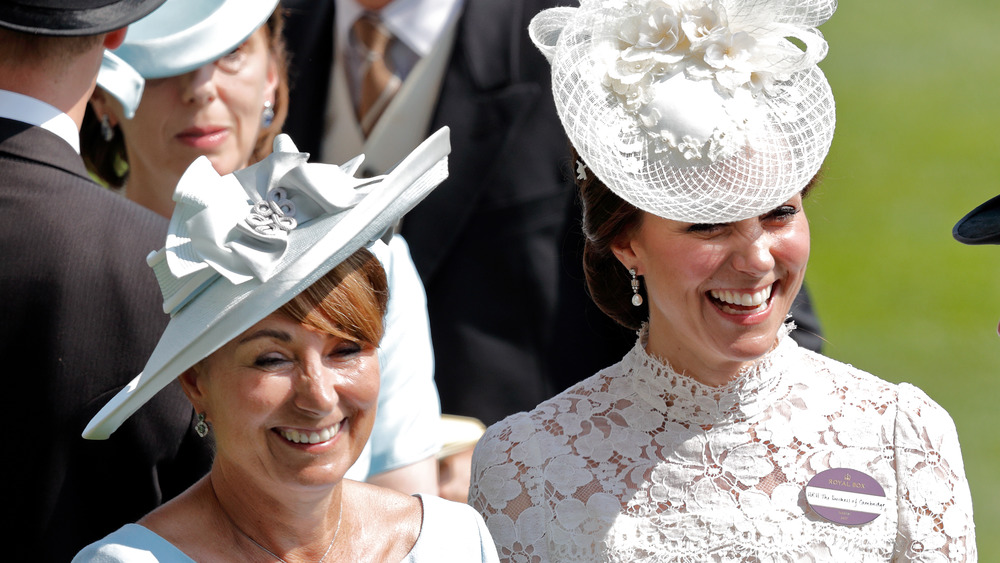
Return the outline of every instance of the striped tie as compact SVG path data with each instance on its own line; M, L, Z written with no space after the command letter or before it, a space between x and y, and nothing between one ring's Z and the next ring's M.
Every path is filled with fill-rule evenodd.
M376 14L366 13L353 24L353 32L363 50L361 64L357 74L361 77L360 100L358 111L358 119L365 137L369 135L376 122L400 87L402 81L389 66L386 55L391 42L395 39Z

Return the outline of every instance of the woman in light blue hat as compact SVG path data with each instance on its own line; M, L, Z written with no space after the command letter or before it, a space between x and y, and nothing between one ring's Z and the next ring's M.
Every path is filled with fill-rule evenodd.
M228 1L171 0L130 28L121 49L105 55L92 104L93 111L82 132L82 151L92 171L111 187L122 188L128 198L168 218L173 210L172 192L185 168L199 156L206 155L221 175L242 168L266 156L287 112L287 74L281 30L282 20L277 0Z
M123 188L126 197L168 218L174 209L174 189L183 172L198 156L206 156L219 174L228 174L266 157L284 121L288 102L288 81L281 30L283 21L278 0L171 0L131 27L121 48L106 55L82 135L82 152L90 169L110 186ZM378 418L370 444L348 476L409 492L437 492L435 453L440 447L436 432L440 411L433 379L433 358L423 289L404 240L395 236L386 244L379 243L371 248L387 271L391 291L386 334L379 351L383 382Z
M469 506L429 496L410 496L344 478L362 451L374 424L379 385L377 349L382 336L388 295L385 271L367 248L447 176L448 132L445 128L424 142L388 175L370 179L354 178L360 159L342 166L308 164L286 135L275 139L275 152L258 165L221 177L206 157L197 159L180 181L165 247L147 258L159 282L171 320L142 372L103 407L83 431L86 439L105 439L161 389L177 378L198 414L197 433L214 438L216 454L211 473L172 501L79 552L75 562L285 561L496 561L497 553L482 520Z

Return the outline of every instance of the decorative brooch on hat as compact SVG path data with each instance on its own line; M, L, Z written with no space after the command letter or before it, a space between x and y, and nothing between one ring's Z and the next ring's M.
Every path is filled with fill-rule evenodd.
M187 170L174 195L176 205L170 225L166 247L148 258L163 291L165 312L174 314L207 286L207 282L220 275L236 286L254 278L266 283L282 264L289 247L288 235L297 227L318 218L345 215L380 185L381 178L361 179L353 177L361 159L356 159L341 166L307 164L308 154L299 152L286 134L275 138L273 154L263 161L227 176L219 176L206 158L197 159Z

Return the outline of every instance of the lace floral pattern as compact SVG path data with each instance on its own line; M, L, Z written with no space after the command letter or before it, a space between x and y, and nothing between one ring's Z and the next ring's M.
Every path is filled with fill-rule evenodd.
M946 412L914 386L890 384L854 368L799 348L792 339L782 337L780 345L729 385L719 388L704 386L645 353L641 342L621 361L528 412L517 414L490 428L475 451L470 503L484 515L503 561L533 563L556 561L729 561L748 562L795 561L975 561L976 553L971 500L954 425ZM864 471L884 487L891 510L862 526L843 526L823 520L805 502L804 487L813 475L836 466Z

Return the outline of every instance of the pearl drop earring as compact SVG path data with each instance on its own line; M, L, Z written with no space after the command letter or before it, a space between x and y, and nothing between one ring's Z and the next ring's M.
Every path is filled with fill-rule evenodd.
M643 297L639 294L639 285L640 283L637 277L636 271L633 267L629 271L631 278L631 286L633 294L631 301L632 304L637 307L643 304Z

